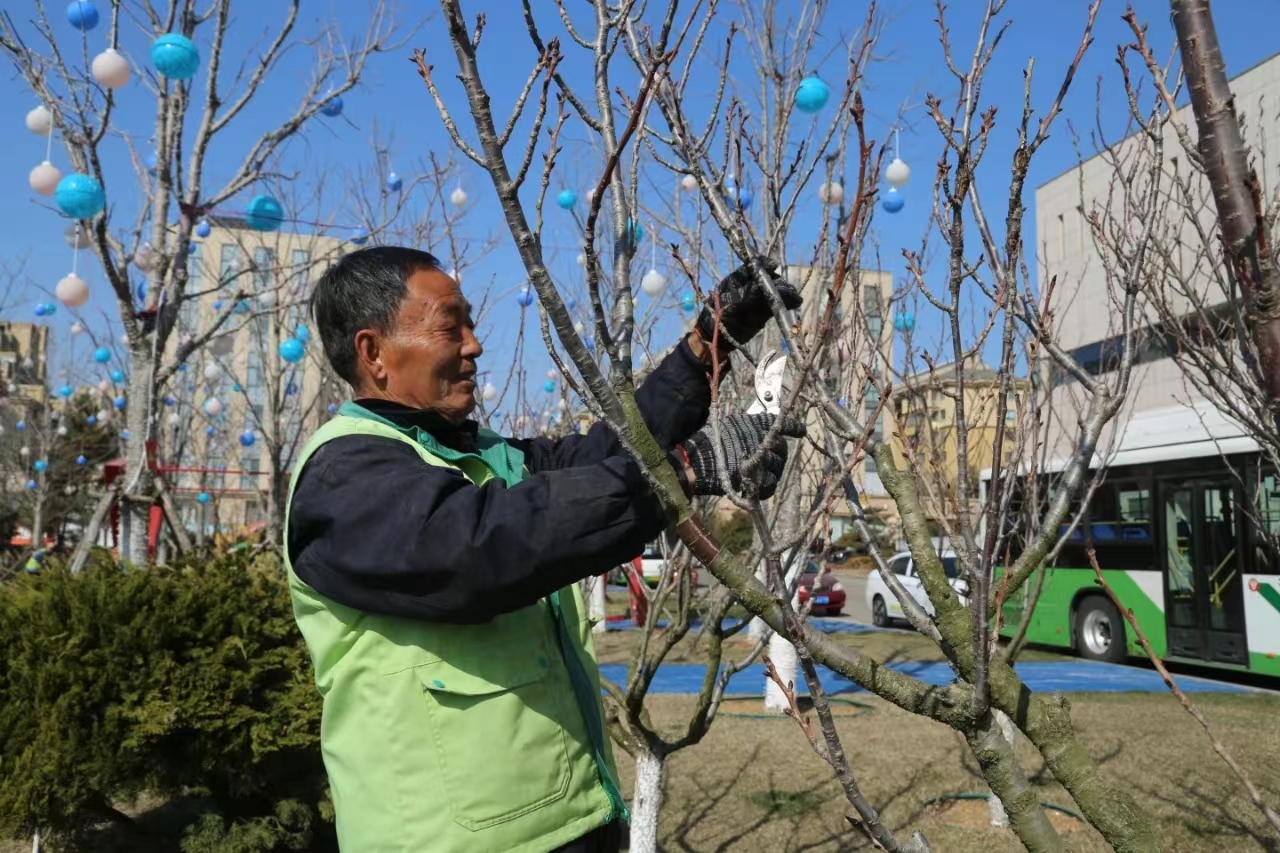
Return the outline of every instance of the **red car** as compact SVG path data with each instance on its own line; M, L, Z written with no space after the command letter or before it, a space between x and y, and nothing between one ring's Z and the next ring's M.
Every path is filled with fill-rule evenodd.
M819 582L820 569L817 563L811 562L806 565L805 570L799 581L798 590L799 601L802 607L813 597L813 605L810 611L811 615L820 616L839 616L846 602L846 592L834 574L830 572L821 575Z

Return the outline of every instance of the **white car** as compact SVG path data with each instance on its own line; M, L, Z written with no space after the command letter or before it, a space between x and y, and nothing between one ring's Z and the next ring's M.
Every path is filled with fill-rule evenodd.
M873 570L869 574L865 590L866 605L872 615L872 622L882 628L905 618L901 604L877 571ZM906 590L929 614L933 614L935 609L924 590L922 582L915 569L913 558L909 552L901 552L888 559L889 569L897 576ZM945 572L952 586L959 595L962 603L967 603L968 584L960 575L957 557L952 550L944 550L940 555Z

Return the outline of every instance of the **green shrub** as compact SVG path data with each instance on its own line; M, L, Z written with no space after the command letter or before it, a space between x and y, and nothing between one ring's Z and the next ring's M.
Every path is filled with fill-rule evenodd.
M190 818L183 848L193 853L312 848L329 829L314 820L325 809L326 781L319 751L320 702L312 681L309 658L292 618L287 587L278 569L252 565L246 556L228 556L188 565L127 572L103 563L74 578L58 565L0 587L0 837L27 835L37 826L52 831L57 844L82 850L104 822L141 832L119 811L143 792L162 801L190 800L202 804ZM140 842L132 849L159 849L165 845Z

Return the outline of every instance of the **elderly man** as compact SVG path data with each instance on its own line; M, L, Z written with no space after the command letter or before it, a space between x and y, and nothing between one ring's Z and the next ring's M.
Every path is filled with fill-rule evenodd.
M324 705L321 736L341 847L349 853L617 851L625 812L605 728L590 628L576 582L632 559L669 523L638 467L604 423L566 439L504 439L472 422L480 345L462 290L430 254L408 248L376 247L350 253L328 270L316 286L311 308L325 352L336 373L352 385L354 398L312 437L296 462L286 518L286 557L296 619L308 645ZM714 318L705 312L692 333L656 368L636 394L645 424L670 455L688 495L720 494L721 474L767 498L776 487L787 452L782 441L767 449L753 478L738 471L774 423L769 414L724 418L726 472L719 470L704 426L710 401L708 369ZM771 315L766 296L741 269L718 285L721 330L742 343L759 332ZM779 280L779 294L791 308L801 304L795 289ZM802 425L788 421L781 433L800 436Z

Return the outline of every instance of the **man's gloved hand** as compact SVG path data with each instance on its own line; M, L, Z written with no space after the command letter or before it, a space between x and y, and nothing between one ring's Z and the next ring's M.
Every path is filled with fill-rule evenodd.
M761 444L777 419L776 415L766 413L730 415L721 419L720 430L729 479L734 488L750 496L767 499L776 491L787 457L787 448L784 437L802 438L806 433L804 424L789 416L784 418L777 441L763 452L759 463L745 483L741 469ZM671 452L673 464L687 495L723 495L724 491L713 448L715 439L709 424Z
M719 299L721 328L718 340L720 352L731 352L736 344L744 344L756 336L773 316L768 294L759 285L749 268L743 265L731 273L718 284L715 291ZM791 310L799 308L803 301L795 287L777 275L778 264L775 260L762 256L756 260L771 278L784 305ZM714 294L707 302L697 320L695 327L701 339L709 345L714 338L716 321L716 300Z

